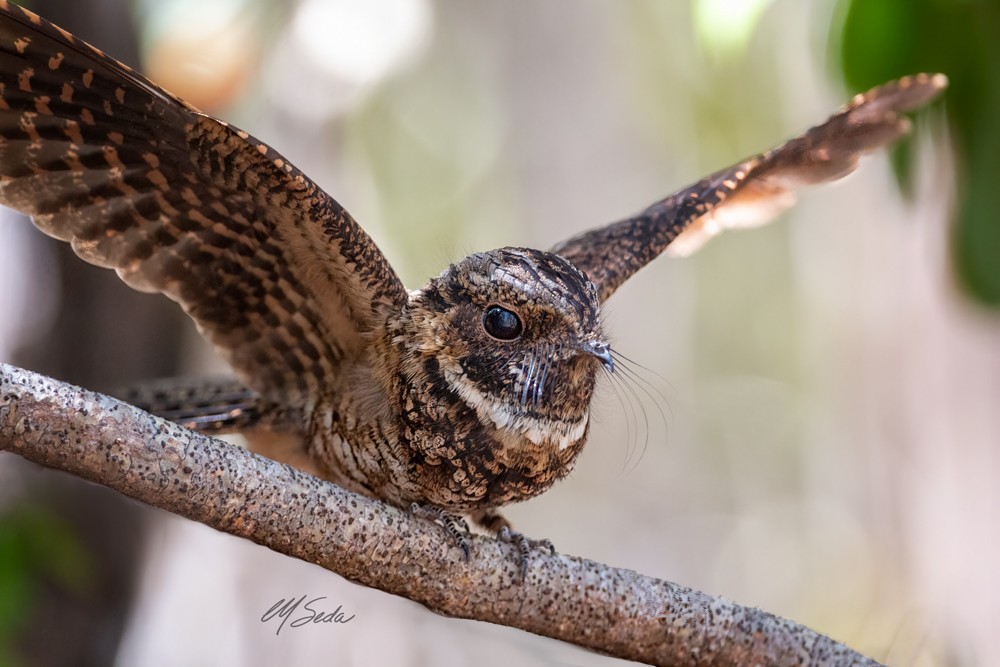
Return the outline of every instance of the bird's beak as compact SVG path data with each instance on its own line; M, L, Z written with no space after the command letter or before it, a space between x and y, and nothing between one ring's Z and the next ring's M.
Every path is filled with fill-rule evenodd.
M608 343L601 341L585 341L578 346L581 351L594 357L601 361L605 367L610 372L614 372L614 361L611 353L611 349Z

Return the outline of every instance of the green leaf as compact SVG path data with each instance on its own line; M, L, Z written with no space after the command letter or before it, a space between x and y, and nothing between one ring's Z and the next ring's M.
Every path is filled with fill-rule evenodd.
M1000 4L994 0L841 0L839 15L844 17L843 23L833 28L830 42L848 88L859 92L890 79L917 72L944 72L951 81L944 100L957 161L957 206L952 245L955 272L966 293L979 302L994 308L1000 307L1000 187L1000 125L996 121L1000 103ZM912 145L903 143L892 156L894 170L903 193L913 192Z

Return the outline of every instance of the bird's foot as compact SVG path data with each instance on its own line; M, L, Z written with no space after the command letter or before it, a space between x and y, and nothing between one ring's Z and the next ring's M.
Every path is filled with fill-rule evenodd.
M531 551L536 549L548 551L550 555L555 556L557 553L553 543L548 539L538 539L530 538L519 532L512 530L509 526L504 526L497 532L497 539L516 545L521 554L525 556Z
M512 544L519 550L519 567L522 581L526 577L530 552L537 549L548 551L553 557L557 553L551 541L547 539L532 539L513 529L509 521L496 509L486 509L472 513L471 517L474 523L496 536L498 540Z
M522 581L526 579L528 567L529 554L535 549L547 551L550 555L555 556L557 552L552 542L547 539L538 539L530 538L519 532L513 530L508 526L504 526L498 531L496 536L498 540L512 544L518 549L519 555L519 568Z
M468 524L464 518L450 513L436 506L413 503L411 507L411 514L417 517L426 519L440 524L463 551L465 560L469 561L471 556L470 531Z

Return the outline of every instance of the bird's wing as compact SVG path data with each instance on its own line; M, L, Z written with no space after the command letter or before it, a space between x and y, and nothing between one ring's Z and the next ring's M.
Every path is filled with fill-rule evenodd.
M303 404L316 396L324 381L365 345L366 335L408 300L404 287L376 245L339 204L273 150L245 133L202 113L96 49L20 7L0 0L0 203L30 214L43 232L71 243L76 253L91 263L114 269L132 288L163 293L179 303L249 385L262 395L285 404Z
M661 200L634 217L584 233L556 246L552 251L571 261L596 284L602 301L610 296L624 281L663 252L674 255L688 255L724 229L765 224L795 202L794 191L801 186L839 179L854 170L860 156L890 143L908 132L911 123L900 113L920 107L938 95L948 83L945 75L917 74L888 83L858 96L826 121L778 147L716 173Z

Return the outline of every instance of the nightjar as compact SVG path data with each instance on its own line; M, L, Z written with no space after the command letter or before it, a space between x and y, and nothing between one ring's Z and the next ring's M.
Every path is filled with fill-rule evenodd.
M43 232L69 242L83 260L115 270L132 288L164 294L180 304L240 379L211 385L192 383L136 391L133 402L199 430L268 432L292 439L318 475L403 508L416 504L454 528L454 515L467 515L493 532L512 535L496 508L538 495L570 472L587 438L592 397L599 372L614 370L612 351L601 324L601 306L628 278L661 253L685 255L725 228L762 224L791 204L795 187L840 178L854 169L860 155L897 140L910 126L901 113L924 105L946 86L943 74L905 77L858 96L825 122L776 148L715 173L616 223L577 236L548 251L511 247L470 255L414 291L408 291L372 240L338 203L271 148L225 122L209 117L91 46L16 5L0 0L0 202L30 215Z

